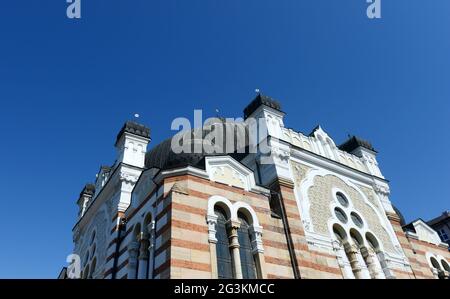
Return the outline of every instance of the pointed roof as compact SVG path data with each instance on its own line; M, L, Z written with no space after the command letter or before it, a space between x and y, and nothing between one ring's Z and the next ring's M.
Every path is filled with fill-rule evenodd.
M276 100L268 96L258 93L257 95L244 110L244 118L248 118L254 111L262 105L272 108L276 110L281 111L281 104Z

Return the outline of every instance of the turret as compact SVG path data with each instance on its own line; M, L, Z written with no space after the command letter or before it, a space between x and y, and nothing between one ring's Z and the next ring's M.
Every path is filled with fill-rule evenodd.
M131 121L127 121L124 125L117 136L115 146L117 150L117 163L123 162L122 163L141 168L144 168L145 164L145 155L147 146L150 141L150 129L145 126Z
M92 203L92 199L95 192L95 186L92 184L86 184L86 185L81 192L79 198L77 202L77 204L79 207L79 211L78 215L80 219L84 214L91 203Z

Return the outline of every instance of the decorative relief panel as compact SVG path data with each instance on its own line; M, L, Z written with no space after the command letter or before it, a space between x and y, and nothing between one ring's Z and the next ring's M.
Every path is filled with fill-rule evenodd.
M246 187L245 181L242 175L235 170L228 166L220 166L222 167L217 167L214 169L212 177L214 181L216 181L224 183L233 186L244 188Z
M371 206L366 203L360 193L354 188L348 185L341 179L333 175L327 175L325 176L316 176L314 179L314 184L309 188L308 193L310 204L310 214L312 223L315 231L322 234L329 235L327 224L328 220L332 217L330 209L330 204L333 199L332 189L335 187L341 189L349 195L355 209L357 211L362 214L366 221L369 229L375 233L382 243L386 251L391 252L395 252L394 247L387 232L380 222L375 210ZM377 204L376 208L380 208Z
M312 168L305 165L291 161L291 166L293 171L294 177L294 182L297 187L299 187L301 183L302 180L305 179L308 172L308 171Z

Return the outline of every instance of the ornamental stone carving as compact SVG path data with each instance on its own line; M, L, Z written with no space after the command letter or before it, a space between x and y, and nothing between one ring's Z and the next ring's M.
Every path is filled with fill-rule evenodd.
M334 197L332 191L334 187L341 189L348 194L355 210L361 214L367 222L368 227L381 241L386 251L393 253L396 251L387 231L382 225L374 209L366 203L358 190L348 185L341 179L333 175L326 175L324 176L316 176L314 179L314 184L308 189L308 196L310 204L310 213L311 219L315 232L326 235L330 235L327 224L329 219L332 217L329 206Z
M133 174L123 171L121 171L119 175L120 181L132 184L134 184L138 181L139 177L137 175Z
M312 168L305 165L294 162L291 162L294 178L294 182L296 187L299 187L302 181L306 178L307 174L311 169Z

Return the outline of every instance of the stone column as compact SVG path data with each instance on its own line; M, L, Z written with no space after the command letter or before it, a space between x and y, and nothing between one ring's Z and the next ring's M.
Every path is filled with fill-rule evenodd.
M384 274L387 279L394 279L396 278L391 269L390 268L390 261L383 252L379 251L378 253L377 251L377 256Z
M251 229L251 234L253 238L252 241L252 252L255 258L256 264L257 278L262 279L267 278L266 276L265 267L264 250L262 244L262 227L260 226L252 226Z
M385 278L380 274L382 273L379 273L376 261L375 262L376 257L374 257L374 252L370 249L364 246L365 247L361 247L361 253L365 261L371 277L373 279L378 279Z
M138 279L145 279L147 278L147 274L149 254L148 248L150 243L149 240L149 236L147 235L143 235L140 242L140 247L138 260L139 264L138 271Z
M346 254L342 244L340 241L334 240L336 241L332 241L332 244L333 250L336 254L336 258L341 271L342 275L344 279L349 278L353 278L351 269L349 269L344 257Z
M242 279L243 277L241 263L240 258L240 254L239 250L240 246L238 240L238 230L240 226L240 222L230 220L229 223L229 232L230 248L232 253L232 257L234 264L234 270L235 278L238 279Z
M137 241L132 241L128 246L128 268L129 270L127 278L130 279L136 279L136 272L138 260L139 249L140 243Z
M353 272L356 279L363 279L362 270L358 260L358 251L356 247L349 244L350 243L345 243L344 246L345 251L347 255Z
M208 239L210 247L210 255L211 273L211 277L212 279L216 279L218 278L217 257L216 246L217 242L216 233L217 215L208 215L207 217L208 231Z
M154 258L155 235L155 221L152 221L152 222L148 224L147 229L150 235L149 239L148 250L149 254L148 269L148 279L153 279Z

